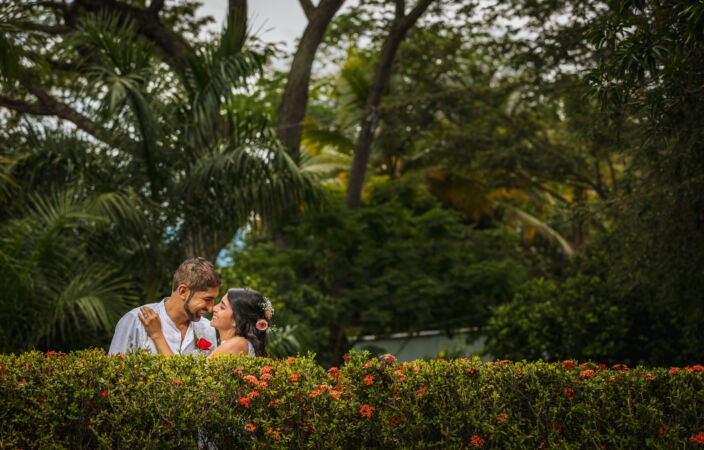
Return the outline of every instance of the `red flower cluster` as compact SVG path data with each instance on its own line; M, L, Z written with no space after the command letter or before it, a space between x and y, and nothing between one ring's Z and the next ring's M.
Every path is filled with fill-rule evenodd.
M107 390L103 390L101 394L104 398L107 398L108 396L108 392Z
M260 369L260 374L266 374L270 373L273 369L272 366L266 365Z
M657 428L657 437L664 437L667 433L668 432L667 428L664 424L660 424Z
M252 391L247 394L247 396L250 400L251 399L258 396L260 394L256 391Z
M700 431L697 435L692 435L690 439L691 442L696 444L703 445L704 445L704 431Z
M175 378L172 378L172 382L177 385L182 385L182 383L179 379Z
M277 431L274 431L272 428L268 429L266 433L269 435L274 439L276 439L280 437L279 428L277 428Z
M677 367L674 367L669 370L670 375L671 374L675 374L679 372L680 372L681 369Z
M260 379L261 379L260 383L263 382L270 381L273 377L270 373L266 373L262 375L261 375Z
M572 388L566 388L563 393L563 394L566 398L571 399L574 397L574 389Z
M472 444L476 447L483 447L485 442L485 440L481 438L477 435L473 435L471 439Z
M373 375L369 374L371 375L366 375L364 378L364 380L367 386L369 386L373 384L374 383L374 379Z
M256 386L257 385L259 384L259 381L256 376L251 375L247 375L243 377L244 380Z
M272 400L268 403L268 407L272 407L277 405L281 402L280 401L279 399L274 399L276 400Z
M256 430L256 426L251 422L246 425L246 430L250 432L252 432Z
M246 397L240 397L238 402L246 408L249 408L250 404L249 399Z
M586 378L591 377L595 375L595 372L592 370L588 369L581 372L580 371L579 378Z
M300 374L291 374L289 377L290 381L295 382L297 382L300 378Z
M400 416L396 415L389 418L389 422L390 426L395 427L401 422L401 420Z
M387 364L395 364L397 360L393 355L389 354L386 354L382 356L384 360Z
M200 338L197 343L197 347L201 350L206 350L204 351L210 350L210 348L212 345L212 343L203 338Z
M693 366L686 366L685 369L688 372L695 372L695 373L704 371L704 366L700 365L695 365Z
M569 360L565 360L564 362L563 360L563 366L567 369L573 369L575 366L573 362L574 361Z
M507 420L508 416L508 414L504 413L500 414L495 418L499 421L504 422Z
M375 409L376 408L367 404L362 405L362 406L359 411L361 415L367 417L367 418L371 418L372 414Z
M53 351L50 351L46 352L46 356L49 357L56 356L57 354L57 352L52 350Z

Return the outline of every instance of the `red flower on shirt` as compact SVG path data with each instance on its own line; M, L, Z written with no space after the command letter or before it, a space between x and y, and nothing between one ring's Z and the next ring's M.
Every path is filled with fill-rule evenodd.
M212 343L203 338L200 338L197 343L197 347L201 350L206 350L204 351L210 350L210 348L212 345Z

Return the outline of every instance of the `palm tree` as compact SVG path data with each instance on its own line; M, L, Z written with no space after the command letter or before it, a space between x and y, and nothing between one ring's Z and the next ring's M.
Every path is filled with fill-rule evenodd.
M23 349L53 343L82 342L98 330L109 330L118 315L138 299L152 301L168 288L168 277L183 258L199 254L213 260L243 225L264 215L275 218L288 203L316 200L315 177L310 173L300 172L273 136L267 117L254 115L240 106L250 100L246 90L259 72L267 52L246 48L246 15L236 9L230 12L225 29L217 39L199 44L197 51L177 38L187 52L177 59L167 53L163 42L146 34L135 9L109 9L120 2L102 4L84 1L64 23L47 25L43 8L55 8L57 4L0 6L0 15L9 19L0 30L4 51L23 56L23 64L1 66L0 105L12 110L2 142L1 193L12 189L7 215L0 216L0 252L5 270L0 283L6 290L1 302L8 305L2 317L2 337L23 338ZM14 118L49 115L74 124L77 130L30 118L30 126L20 126ZM164 9L163 20L177 28L187 15ZM75 323L86 323L86 337L72 341L69 331Z

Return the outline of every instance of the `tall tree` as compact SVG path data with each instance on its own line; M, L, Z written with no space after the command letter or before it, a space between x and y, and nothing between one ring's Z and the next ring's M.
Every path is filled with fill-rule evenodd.
M361 201L361 193L374 134L379 118L378 109L386 84L391 73L392 64L397 51L407 32L417 21L434 0L419 0L407 14L404 0L395 0L395 12L388 34L383 43L378 62L369 89L359 133L357 138L347 190L346 203L349 209L357 208Z
M344 0L320 0L318 7L314 6L311 0L299 0L308 21L293 58L282 97L279 106L276 130L278 136L296 163L300 158L300 146L303 123L306 111L312 67L316 53L331 20L344 2Z

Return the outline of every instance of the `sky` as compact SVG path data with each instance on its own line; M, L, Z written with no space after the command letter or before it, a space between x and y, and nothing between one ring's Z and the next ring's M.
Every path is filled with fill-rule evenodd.
M301 36L306 25L307 21L298 0L254 0L248 2L249 23L253 33L265 42L285 42L287 51L293 51L296 40ZM201 0L203 5L198 12L202 15L210 15L217 21L217 30L221 29L227 12L227 0Z

